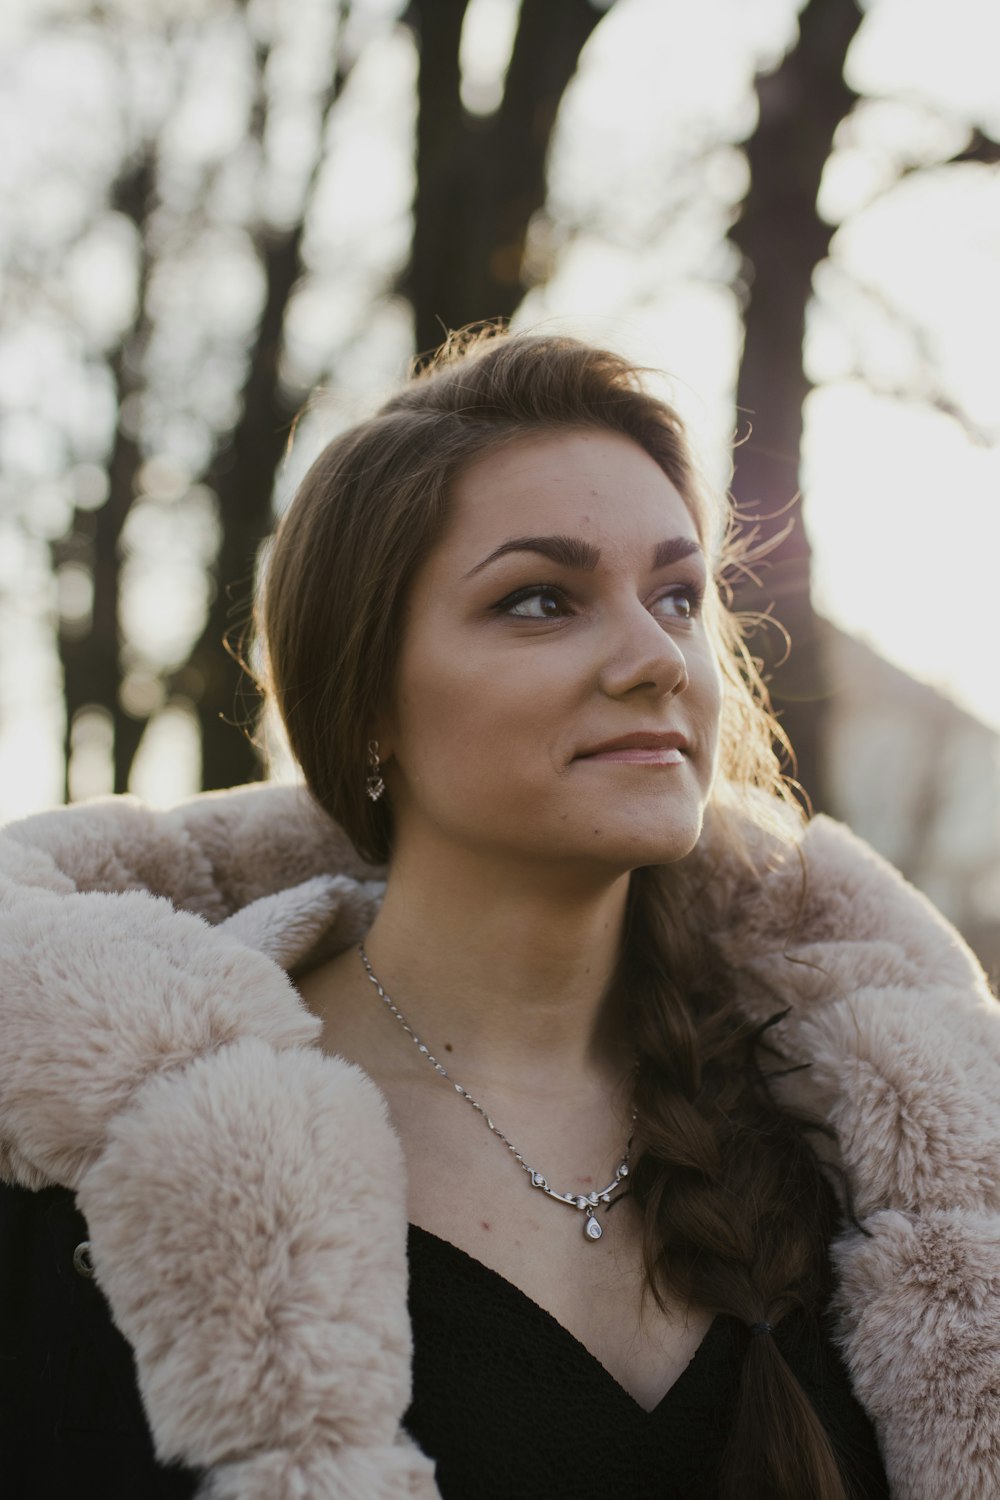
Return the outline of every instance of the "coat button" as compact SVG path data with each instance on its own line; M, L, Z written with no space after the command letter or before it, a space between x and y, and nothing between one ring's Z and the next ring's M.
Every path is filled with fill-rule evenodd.
M90 1242L86 1240L77 1245L73 1253L73 1266L77 1273L85 1278L90 1279L94 1278L95 1272L91 1256Z

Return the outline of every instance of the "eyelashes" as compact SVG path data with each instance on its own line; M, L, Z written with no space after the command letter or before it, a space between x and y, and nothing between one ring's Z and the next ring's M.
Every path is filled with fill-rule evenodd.
M689 613L681 619L694 620L700 616L704 602L706 591L706 585L700 582L696 583L692 582L672 586L662 594L657 597L656 603L679 598L687 602Z
M521 588L506 596L493 607L498 614L512 614L518 606L531 600L549 598L558 600L561 606L560 613L568 612L568 601L564 591L555 585L538 584ZM558 617L553 611L542 611L535 615L529 615L525 612L519 617L539 619Z
M572 602L563 587L553 584L535 584L516 590L499 601L492 609L498 614L536 621L562 618L574 612ZM686 604L687 613L668 616L682 623L695 620L701 614L707 587L703 582L687 582L668 587L652 602L651 610L657 606L679 600ZM536 612L518 607L538 600L540 609ZM541 607L544 600L556 603L555 609Z

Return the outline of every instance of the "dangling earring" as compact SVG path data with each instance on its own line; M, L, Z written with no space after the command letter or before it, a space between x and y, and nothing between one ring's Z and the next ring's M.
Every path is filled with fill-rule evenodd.
M378 752L378 741L373 739L368 742L368 772L365 785L367 795L373 802L377 802L385 791L385 785L381 775L381 765Z

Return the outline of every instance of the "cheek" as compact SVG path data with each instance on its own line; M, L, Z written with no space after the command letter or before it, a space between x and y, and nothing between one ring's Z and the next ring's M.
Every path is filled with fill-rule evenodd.
M714 726L714 738L718 740L720 730L725 688L723 674L718 662L713 656L712 663L709 714Z
M688 658L689 687L679 708L695 737L700 752L697 780L702 796L707 797L717 772L725 687L724 678L718 657L708 637L703 636L692 645Z
M706 724L705 736L706 742L711 748L711 773L713 780L717 770L722 723L725 686L723 675L717 661L713 658L713 668L711 676L705 716Z
M720 660L720 646L710 623L699 643L699 654L696 668L700 690L701 710L707 723L714 723L716 735L719 727L725 690L725 679Z
M402 657L397 689L395 721L398 737L398 760L412 784L446 779L457 793L459 783L478 785L488 782L499 791L516 765L525 770L525 757L544 757L553 722L552 683L544 682L513 654L504 660L447 642L417 638Z

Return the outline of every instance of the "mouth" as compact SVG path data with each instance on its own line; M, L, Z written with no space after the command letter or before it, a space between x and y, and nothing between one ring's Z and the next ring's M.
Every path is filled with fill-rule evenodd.
M688 742L680 732L638 732L602 742L580 753L575 760L610 761L628 764L663 765L674 765L682 763L688 751Z

